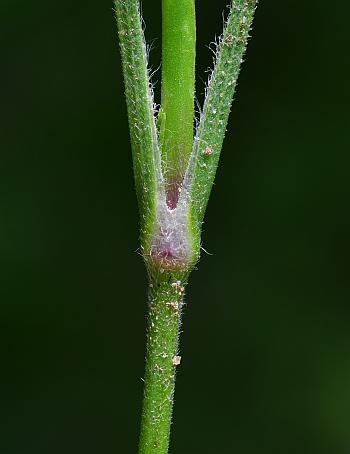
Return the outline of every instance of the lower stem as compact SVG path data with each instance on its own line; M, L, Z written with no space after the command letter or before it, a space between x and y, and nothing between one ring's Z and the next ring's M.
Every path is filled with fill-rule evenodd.
M151 280L149 299L149 312L147 338L146 369L145 374L144 396L139 449L139 454L167 454L168 452L173 403L176 367L180 364L181 358L178 354L179 333L184 291L184 279L177 279L167 271Z

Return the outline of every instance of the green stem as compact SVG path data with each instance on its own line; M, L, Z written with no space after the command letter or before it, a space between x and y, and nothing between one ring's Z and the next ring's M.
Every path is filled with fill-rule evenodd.
M168 451L175 379L175 371L181 360L178 354L178 341L185 280L183 275L179 280L169 273L162 273L151 280L149 300L149 312L147 340L146 368L143 409L139 450L139 454L166 454Z
M166 234L169 226L159 224L162 240L158 246L159 252L153 258L145 256L150 276L149 318L148 327L144 397L139 450L139 454L167 454L169 443L175 381L175 370L180 361L178 354L178 344L184 288L189 272L193 265L186 260L172 261L173 253L180 244L168 244L170 238L176 238L176 234ZM162 44L162 90L161 108L158 119L159 140L162 156L162 169L166 184L166 199L168 207L172 209L176 208L182 182L191 152L193 139L195 60L196 31L195 26L195 0L162 0L163 29ZM157 250L154 244L153 251Z
M162 91L161 108L157 119L158 135L153 108L153 98L147 70L147 55L138 0L114 0L117 18L131 138L136 188L139 202L141 229L141 249L150 277L149 320L147 340L145 383L139 454L167 454L169 442L176 368L179 363L178 344L184 288L188 277L199 256L202 221L214 179L239 70L246 46L257 0L231 0L231 10L223 35L219 43L216 65L209 82L206 99L192 150L194 107L195 43L195 0L162 0L163 14L163 34ZM182 196L178 198L183 187Z
M180 187L192 148L193 136L194 104L195 62L196 29L195 20L195 0L162 0L162 75L161 98L161 108L164 115L164 132L162 154L164 166L163 170L167 183L168 203L171 208L175 208L178 198L178 191Z

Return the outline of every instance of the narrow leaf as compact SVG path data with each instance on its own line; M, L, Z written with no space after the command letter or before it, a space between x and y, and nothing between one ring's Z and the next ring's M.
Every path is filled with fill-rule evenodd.
M147 68L147 51L144 37L138 0L115 0L115 8L117 20L122 61L131 140L136 190L139 204L141 227L141 243L145 243L154 229L157 197L157 186L161 181L160 155L158 147L157 134L153 109L153 96Z
M195 230L199 230L208 201L215 176L229 115L243 56L245 52L257 0L233 0L224 32L218 43L216 64L209 80L204 106L194 143L191 160L185 182L186 188L190 191L191 207L191 212Z

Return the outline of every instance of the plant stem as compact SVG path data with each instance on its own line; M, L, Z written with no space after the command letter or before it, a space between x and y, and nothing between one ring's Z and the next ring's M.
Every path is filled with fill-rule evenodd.
M194 102L195 65L196 26L195 21L195 0L162 0L162 75L161 98L161 108L164 115L164 136L162 142L163 172L166 178L168 195L167 200L170 208L175 208L178 198L178 192L185 172L192 147L193 137Z
M136 189L139 203L141 231L141 250L150 278L149 309L144 397L139 450L139 454L167 454L169 442L176 368L181 359L178 354L178 344L184 289L189 275L200 255L201 227L205 210L213 183L239 70L245 50L257 0L232 0L230 12L223 35L218 43L216 64L210 79L203 111L193 146L194 92L195 70L195 0L162 0L163 23L161 108L157 117L158 135L156 126L153 97L147 66L147 55L138 0L114 0L117 18L131 138Z
M184 287L189 271L193 264L185 260L174 267L171 257L174 252L165 245L170 237L176 237L172 232L157 245L159 250L155 257L147 259L147 249L145 258L150 277L149 314L148 327L144 397L139 450L139 454L167 454L169 442L175 380L175 370L181 359L178 355L178 343ZM163 31L162 42L162 90L161 108L158 118L159 141L162 155L162 172L165 179L166 202L169 209L175 209L179 198L180 189L191 151L193 139L195 60L196 31L195 26L195 0L162 0ZM170 228L166 224L157 226L163 234Z
M166 272L151 279L149 299L149 313L147 339L146 365L144 397L140 441L139 454L166 454L168 451L175 379L175 370L181 359L178 355L178 342L185 281L185 276L180 280L174 279L174 274Z

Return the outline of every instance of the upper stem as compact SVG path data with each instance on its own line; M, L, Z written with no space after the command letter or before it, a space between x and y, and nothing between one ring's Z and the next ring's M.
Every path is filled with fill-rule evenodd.
M196 30L195 19L195 0L162 0L162 70L161 107L163 115L162 124L162 146L163 170L167 185L167 203L170 208L175 208L179 197L179 191L191 151L193 138L194 102Z

